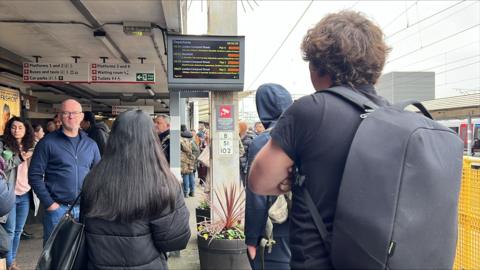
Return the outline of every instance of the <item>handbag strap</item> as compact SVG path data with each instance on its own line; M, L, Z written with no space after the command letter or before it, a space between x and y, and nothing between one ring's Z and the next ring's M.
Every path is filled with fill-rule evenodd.
M76 205L82 194L82 191L81 191L76 198L73 203L72 203L67 211L67 212L70 216L73 209L74 206Z

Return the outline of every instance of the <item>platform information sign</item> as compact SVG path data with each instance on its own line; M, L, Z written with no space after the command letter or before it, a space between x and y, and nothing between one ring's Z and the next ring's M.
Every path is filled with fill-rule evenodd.
M64 82L87 83L89 80L89 63L23 63L23 81L36 83L37 82Z
M244 82L245 58L245 38L242 36L214 36L206 35L202 36L186 35L167 35L167 76L169 89L188 90L225 91L242 91Z
M187 78L191 79L195 78L216 79L240 79L240 42L224 40L220 41L204 40L173 40L173 78Z
M90 70L91 82L96 83L100 82L105 83L155 83L155 66L152 64L110 64L104 63L100 64L90 64Z

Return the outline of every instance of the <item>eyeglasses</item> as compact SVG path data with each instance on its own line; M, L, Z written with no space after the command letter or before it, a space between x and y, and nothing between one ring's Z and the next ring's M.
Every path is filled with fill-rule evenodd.
M84 112L61 112L62 116L65 117L75 117L83 113Z

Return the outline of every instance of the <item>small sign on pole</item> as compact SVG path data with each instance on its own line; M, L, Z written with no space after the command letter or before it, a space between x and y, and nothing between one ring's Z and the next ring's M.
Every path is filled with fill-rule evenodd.
M221 155L233 155L233 132L219 132L219 144L220 142L219 153Z
M215 107L217 107L216 120L216 125L217 123L216 130L219 131L233 131L234 129L233 108L234 105L219 105Z

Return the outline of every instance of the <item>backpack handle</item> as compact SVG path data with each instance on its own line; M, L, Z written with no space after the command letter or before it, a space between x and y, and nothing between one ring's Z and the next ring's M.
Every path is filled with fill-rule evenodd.
M421 113L425 116L433 120L433 117L423 105L423 104L416 100L406 100L402 101L393 105L393 107L403 111L407 106L411 105L415 107L420 110Z
M378 108L379 106L374 103L369 99L361 94L356 92L352 89L348 88L344 86L336 86L329 88L319 91L322 92L326 92L331 93L344 99L351 102L362 110L364 111L368 109L372 109L374 110Z

